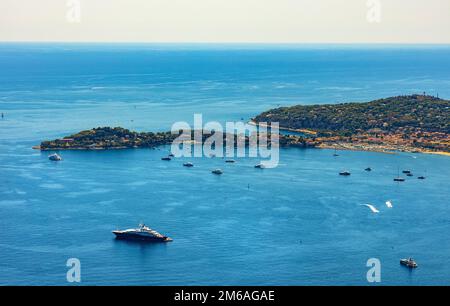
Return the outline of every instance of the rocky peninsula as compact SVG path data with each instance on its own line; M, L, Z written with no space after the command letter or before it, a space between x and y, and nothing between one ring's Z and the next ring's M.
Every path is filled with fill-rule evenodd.
M120 127L100 127L83 131L78 133L58 139L46 141L42 141L40 145L33 148L44 151L55 150L96 150L119 149L142 148L153 148L165 145L170 145L180 134L173 134L170 132L161 132L157 133L149 132L136 132ZM279 140L280 147L313 147L319 144L312 140L304 137L293 135L280 135ZM243 143L248 147L249 141L249 136L244 136L232 135L236 145L239 137L243 137ZM209 131L200 131L202 135L202 143L213 134ZM223 137L224 145L226 145L227 134L223 133ZM194 139L194 133L197 131L191 131L191 138ZM269 141L270 139L270 134L267 134Z
M418 153L428 153L450 155L450 101L426 95L412 95L387 98L370 102L314 105L301 105L277 108L264 112L252 119L251 124L269 124L273 122L279 122L280 130L290 133L282 133L279 138L280 147L301 147L331 148L341 150L354 150L373 151L389 153L398 151ZM179 135L168 132L136 132L120 127L98 127L58 139L46 141L33 148L43 150L95 150L141 148L153 148L164 145L170 145ZM211 136L211 132L202 131L202 142ZM234 135L235 145L239 136L245 138L245 145L249 144L249 137ZM222 136L226 145L226 134Z

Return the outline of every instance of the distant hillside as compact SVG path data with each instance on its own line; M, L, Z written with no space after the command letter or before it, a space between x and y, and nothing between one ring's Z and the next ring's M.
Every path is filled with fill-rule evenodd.
M330 131L338 134L364 132L374 129L379 129L385 132L393 133L409 131L413 132L440 132L450 134L450 101L430 96L417 95L393 97L364 103L354 103L336 104L284 107L270 110L261 114L254 118L254 122L280 122L280 127L294 129L310 129L318 131Z

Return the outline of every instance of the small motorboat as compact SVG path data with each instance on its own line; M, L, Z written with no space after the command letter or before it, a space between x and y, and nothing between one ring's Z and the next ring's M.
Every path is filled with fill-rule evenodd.
M371 167L369 167L364 170L368 172L372 171Z
M344 176L349 176L352 174L348 171L343 171L339 173L339 175Z
M418 179L420 180L424 180L427 178L424 176L418 176Z
M161 160L166 161L171 161L171 157L165 157L161 158Z
M412 172L409 170L403 170L402 173L405 174L409 174Z
M400 264L405 266L409 268L417 268L418 266L414 259L413 258L410 258L406 259L402 259L400 260Z
M256 165L253 167L259 169L263 169L266 167L261 163Z
M407 173L409 174L406 174L406 176L411 177L415 176L411 173Z
M175 155L171 153L167 156L170 157L175 157Z
M194 166L193 163L189 162L185 163L182 165L185 167L193 167Z
M211 172L214 174L219 175L223 174L223 171L220 169L216 169Z
M228 163L235 163L235 160L231 159L229 159L224 162Z
M55 153L53 154L52 154L48 156L49 160L54 161L61 161L62 159L63 158L59 155Z

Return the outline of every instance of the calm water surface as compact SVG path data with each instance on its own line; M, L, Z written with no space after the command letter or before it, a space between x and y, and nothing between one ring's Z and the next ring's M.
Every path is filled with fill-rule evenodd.
M425 91L450 98L450 53L448 47L339 47L335 46L291 47L124 45L40 45L2 44L0 48L0 109L6 116L0 124L0 284L66 284L66 260L74 256L82 261L82 284L228 285L366 284L366 259L379 258L382 264L382 284L448 284L450 269L446 264L450 253L450 205L450 157L416 154L386 154L363 152L343 152L336 159L329 150L282 149L279 168L259 170L252 167L260 160L238 158L236 164L225 164L221 158L194 159L195 168L187 169L181 166L187 159L161 162L169 148L95 152L74 151L63 152L64 162L50 163L46 155L30 148L41 141L98 126L121 126L139 131L166 130L177 120L192 121L193 113L203 113L205 120L247 120L259 112L280 105L366 101L381 97ZM169 244L145 244L115 241L110 230L136 226L141 220L175 240ZM415 175L427 175L427 180L408 179L403 185L392 182L399 169L412 169ZM420 268L412 272L399 266L399 258L413 256L419 261ZM360 204L374 204L381 212L375 215ZM220 177L210 174L211 169L221 167L225 173ZM341 177L336 174L345 168L351 171L352 177ZM395 207L389 210L383 203L391 199ZM370 173L363 171L368 165L375 169Z

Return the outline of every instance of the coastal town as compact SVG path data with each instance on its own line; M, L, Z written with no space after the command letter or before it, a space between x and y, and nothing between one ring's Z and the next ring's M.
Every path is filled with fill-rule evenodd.
M427 153L450 155L450 101L423 95L405 96L395 97L364 103L349 103L345 104L296 106L275 109L263 113L252 119L253 124L279 122L280 130L303 135L307 146L345 150L372 151L388 153L400 152Z
M448 134L437 132L415 132L410 134L388 133L380 131L374 132L362 133L348 137L337 136L331 137L320 137L316 138L317 144L316 146L320 148L329 148L341 150L347 150L370 151L389 153L397 152L424 153L440 154L450 156L450 138Z

